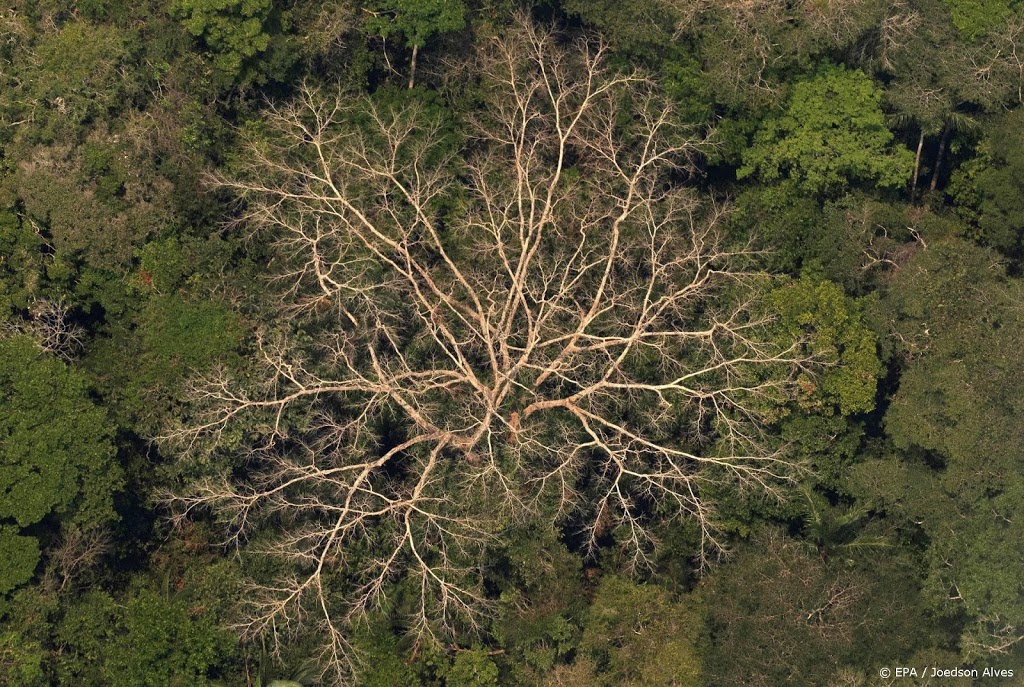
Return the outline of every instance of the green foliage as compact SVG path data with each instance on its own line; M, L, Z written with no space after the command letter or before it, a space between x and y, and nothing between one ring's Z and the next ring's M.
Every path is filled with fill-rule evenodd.
M121 470L116 463L106 413L91 400L86 378L63 363L44 355L27 336L0 339L0 559L0 595L6 594L32 577L40 557L40 546L35 536L22 535L20 528L30 527L51 516L88 527L97 526L115 517L112 497L121 487Z
M746 189L737 197L737 211L731 218L731 229L739 240L752 240L765 249L767 266L774 271L829 280L841 286L846 293L859 296L874 288L885 267L916 248L915 230L929 240L940 230L941 218L914 210L910 206L882 201L863 193L852 193L821 203L820 199L807 196L789 179L780 183Z
M91 591L80 597L64 615L56 630L56 639L64 648L58 667L59 683L66 684L98 682L103 680L102 660L117 634L118 605L110 595L101 591Z
M676 600L665 590L653 585L639 585L618 576L610 575L603 578L595 593L580 646L581 655L588 656L597 670L592 684L637 687L696 687L702 684L702 639L704 631L703 610L694 596Z
M960 645L967 659L987 652L1007 641L1010 628L1024 626L1024 592L1012 570L1024 564L1024 537L1018 523L1024 495L1023 467L1018 438L1024 430L1024 397L1013 392L1024 371L1019 349L1024 336L1024 314L1019 306L1024 296L1020 282L1008 282L991 254L962 241L945 241L931 245L898 273L877 306L897 339L906 367L884 421L896 451L892 455L865 464L855 472L863 494L899 517L918 525L929 538L927 595L934 607L951 618L964 613L969 620Z
M401 34L409 48L422 48L434 34L460 30L465 26L466 5L460 0L375 0L369 4L373 10L373 16L365 22L368 32L388 38L395 33Z
M0 674L0 684L4 687L29 687L45 684L42 664L44 653L41 646L36 642L27 642L25 638L21 633L0 628L0 666L3 670Z
M1024 110L1016 110L1000 117L994 122L983 142L979 146L979 156L963 166L950 183L949 191L958 206L958 212L974 225L977 239L983 244L993 247L1014 258L1022 257L1024 234L1024 123Z
M890 548L892 545L882 537L877 535L863 535L860 531L868 518L869 508L863 504L853 507L840 508L833 506L823 497L808 487L803 487L804 509L802 534L824 560L834 555L841 553L847 556L855 556L863 550ZM853 559L849 557L848 562L852 563Z
M1021 370L1015 350L1024 325L1016 305L1020 289L1008 290L999 283L998 268L993 269L990 256L961 242L948 242L921 253L902 275L880 307L890 307L890 322L906 343L906 354L914 357L901 378L901 386L885 421L899 448L915 445L937 452L953 460L974 463L980 455L986 455L987 471L1007 468L1006 461L1014 458L1011 445L1017 430L1015 418L1020 416L1019 400L1002 392ZM977 484L972 493L985 487Z
M581 19L591 26L599 30L612 41L617 51L627 54L645 56L664 55L665 51L671 50L676 17L670 6L661 0L641 0L637 2L623 3L612 0L563 0L561 4L566 12Z
M445 687L498 687L498 668L485 650L477 648L458 652L445 676Z
M193 618L191 610L182 600L167 600L160 594L144 590L131 600L125 609L121 622L123 634L108 653L106 671L112 679L112 687L158 686L179 684L183 686L206 684L205 675L211 665L215 665L234 643L234 639L203 616Z
M870 565L833 565L775 530L767 530L738 552L733 559L712 575L704 589L711 641L707 656L707 684L737 685L832 684L836 675L847 670L861 677L877 674L877 666L909 655L927 639L928 630L920 604L913 571L899 555L887 554L882 560L873 556Z
M28 581L33 576L40 557L40 551L37 539L33 537L20 535L17 527L11 526L0 526L0 596L4 595Z
M134 84L123 77L123 71L130 59L134 47L131 35L114 26L93 24L85 21L75 21L65 25L58 31L43 37L36 50L37 60L23 77L27 80L34 116L39 116L43 124L36 129L38 137L44 140L74 136L82 125L103 117L125 105Z
M164 240L151 242L143 246L140 257L140 278L144 283L149 282L157 293L166 293L171 291L181 284L184 278L192 272L192 266L189 255L176 237L172 236Z
M877 2L849 2L840 4L813 0L793 0L789 2L750 4L714 3L670 3L681 15L676 30L697 44L715 101L726 107L731 118L745 112L762 119L765 110L783 103L794 82L814 69L824 58L860 51L861 47L877 40L872 35L885 17L885 4Z
M0 211L0 323L7 319L13 309L27 309L31 296L38 294L44 274L43 261L43 240L34 232L12 211Z
M827 365L819 380L805 378L802 406L810 411L821 404L834 405L840 415L870 412L874 407L877 379L882 375L882 368L877 356L876 336L861 320L856 306L836 284L805 277L772 292L772 303L780 315L781 325L789 336L808 335L810 353Z
M85 362L96 377L105 399L116 408L119 421L143 432L154 432L176 407L175 403L188 376L217 364L231 365L238 362L236 354L245 328L239 316L224 305L212 300L202 300L174 291L154 295L135 305L140 311L132 314L138 319L134 328L121 323L109 329L106 336L95 341ZM169 262L153 265L152 288L159 284L166 287L182 277L172 253L162 254Z
M712 106L708 81L695 58L684 54L678 54L674 59L660 61L662 72L662 81L666 93L678 109L679 115L684 121L698 123L708 122L712 117L714 112Z
M744 190L737 199L737 211L731 218L731 228L737 233L740 240L754 239L771 250L765 260L772 269L789 274L798 274L804 263L817 257L815 248L822 243L835 244L835 237L826 231L827 225L819 201L802 193L793 182L787 180L778 184L759 186Z
M272 0L174 0L170 8L171 15L179 19L190 34L200 39L212 55L211 61L214 69L229 78L236 78L241 73L244 63L266 50L270 44L270 36L264 29L273 8Z
M168 191L168 181L150 168L139 169L137 156L127 147L116 142L117 136L108 136L104 142L92 142L76 147L58 146L36 146L25 152L27 158L7 183L24 207L24 224L46 239L57 260L73 264L76 272L95 271L103 278L119 280L134 258L136 249L154 234L179 222Z
M37 523L51 513L87 526L99 524L113 517L112 496L121 486L120 470L116 464L105 412L90 399L88 383L84 376L61 362L43 355L28 337L19 336L0 341L0 499L0 518L12 520L24 527Z
M47 665L53 654L49 640L52 629L51 620L57 610L58 603L55 595L44 592L37 586L23 586L6 598L0 596L0 687L49 687L53 684L48 678Z
M193 369L199 368L211 361L222 359L236 348L242 333L242 327L237 315L221 304L211 301L190 301L177 296L157 296L150 300L144 313L140 329L143 345L156 364L165 368L176 368L179 375Z
M944 118L956 110L961 114L980 109L996 113L1019 101L1021 76L1011 48L1004 52L1006 33L1002 30L1008 23L997 18L1004 13L1005 0L914 0L915 27L884 52L877 65L894 79L887 87L887 99L901 114L909 116L921 124L927 133L937 132L942 126ZM957 20L966 31L977 33L993 29L992 34L969 40L956 26ZM986 67L979 72L978 66L983 63Z
M505 530L488 546L482 588L496 610L479 633L457 632L446 645L407 642L400 617L415 602L403 586L351 641L366 664L363 687L407 687L874 684L879 665L1021 665L1024 660L1024 529L1022 358L1024 288L1018 278L1024 256L1024 109L1019 108L1021 77L1013 31L1024 7L1020 0L714 2L564 0L533 4L534 18L566 30L559 40L605 38L613 71L644 73L686 123L715 125L711 144L694 161L701 192L737 197L730 238L768 249L759 267L788 275L767 298L783 339L805 336L805 349L826 364L764 431L813 472L786 501L760 501L722 486L716 516L735 555L697 581L691 556L700 533L675 521L651 529L659 545L652 582L640 585L620 576L609 530L586 565L574 531ZM235 137L299 83L347 84L399 127L415 109L422 131L439 124L446 132L426 167L476 143L464 126L479 90L453 98L444 65L421 88L400 89L374 35L400 56L432 45L442 65L458 62L508 25L515 3L454 0L288 0L11 0L0 21L0 687L249 685L311 687L311 626L297 627L297 643L253 672L257 647L239 648L231 631L237 590L233 564L196 532L154 529L153 489L168 488L170 469L147 439L180 413L185 379L217 365L245 371L244 329L270 310L263 238L244 243L219 225L235 211L201 179L244 164ZM27 336L40 298L70 304L87 340L78 359L58 362ZM103 553L76 564L66 533L104 530ZM917 206L892 200L910 179L917 140L922 142ZM441 230L466 207L447 194L436 201ZM338 134L367 129L371 113L355 109ZM952 169L946 198L924 191L937 166L939 184ZM658 513L659 503L641 498L634 504L641 518ZM878 349L888 364L877 409ZM432 353L413 342L406 353L421 364ZM765 522L786 523L793 538L765 529ZM313 325L302 333L314 342L329 334ZM563 177L578 185L586 159ZM595 199L566 196L565 211ZM352 582L334 573L339 595ZM670 185L694 185L681 174Z
M516 680L524 683L535 673L543 674L568 657L577 647L581 634L581 618L585 612L583 573L580 559L567 549L550 531L530 529L507 535L503 554L495 559L494 572L495 582L501 590L499 600L500 614L493 631L499 644L504 648Z
M66 614L59 627L58 636L65 647L60 669L61 685L104 684L113 687L188 687L211 684L208 671L232 654L235 641L231 634L217 627L214 618L201 607L192 607L185 598L165 596L149 589L142 589L131 594L122 606L104 592L90 592Z
M678 40L676 29L680 17L672 5L661 0L640 0L636 2L624 3L613 0L564 0L561 4L564 11L581 20L588 26L598 30L610 43L626 70L638 62L657 77L657 81L677 107L681 119L688 122L701 123L709 121L713 115L710 84L702 68L699 57L685 41Z
M881 105L882 92L862 71L831 66L823 69L813 78L796 83L784 114L767 120L758 130L737 174L740 179L755 175L766 181L788 178L793 180L801 190L813 194L828 194L840 192L850 184L861 183L883 187L897 187L909 182L913 164L911 152L895 144L893 134L887 127Z
M943 0L950 9L954 26L967 38L974 39L992 30L1004 25L1012 15L1018 3L1013 0Z
M402 654L399 649L397 638L389 625L376 625L363 629L355 634L353 645L360 653L367 667L359 683L360 687L419 687L420 683L416 670Z

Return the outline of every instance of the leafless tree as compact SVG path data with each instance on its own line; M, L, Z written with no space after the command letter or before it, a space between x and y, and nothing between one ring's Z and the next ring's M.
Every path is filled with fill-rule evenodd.
M43 351L50 353L66 361L73 360L83 347L84 329L73 322L70 316L71 308L63 300L33 299L29 305L27 319L6 323L3 328L10 334L26 334L32 337Z
M1014 14L1005 24L987 34L970 56L969 77L973 77L974 87L981 100L988 99L993 109L1024 102L1024 18Z
M109 549L109 532L103 529L82 529L74 526L64 529L57 544L48 555L48 564L42 582L42 588L54 593L60 593L75 582L85 570L95 565Z
M276 639L301 626L325 638L324 661L343 683L353 666L345 627L366 612L400 598L420 636L470 628L489 605L481 583L485 551L503 529L539 518L582 526L592 546L609 536L625 545L637 567L649 564L655 518L689 517L700 526L704 562L721 546L708 490L750 488L771 493L797 469L765 431L806 362L799 342L782 340L760 295L768 283L748 248L727 248L719 228L722 208L700 202L683 184L701 142L674 124L672 111L640 74L621 74L606 66L604 45L588 42L570 44L525 22L481 50L471 68L483 103L461 129L472 133L456 145L452 131L424 105L394 104L307 89L295 103L272 109L240 175L216 180L244 200L244 225L276 239L275 275L284 282L277 324L260 332L252 371L240 377L219 373L194 384L194 412L164 437L188 455L215 448L244 446L245 468L167 498L180 518L199 508L226 518L233 541L285 561L292 574L271 584L253 584L244 630Z
M894 0L890 5L879 27L878 56L881 67L888 70L895 69L890 54L902 50L919 26L921 22L921 17L919 12L911 8L905 0Z

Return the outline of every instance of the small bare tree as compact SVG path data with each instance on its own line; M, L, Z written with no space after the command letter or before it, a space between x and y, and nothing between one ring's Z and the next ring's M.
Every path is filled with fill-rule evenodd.
M580 42L567 47L524 21L506 37L489 43L466 73L477 77L481 104L458 145L439 117L408 99L400 106L307 89L293 105L270 109L264 136L250 147L247 167L237 176L216 181L244 199L244 223L277 240L276 276L284 281L276 328L259 333L252 373L236 379L222 373L195 383L194 413L165 437L191 454L205 447L244 447L245 467L168 498L180 516L206 508L226 519L235 542L283 560L289 574L251 588L245 631L277 638L299 627L325 638L324 660L343 684L352 667L345 627L369 609L393 602L412 614L412 630L423 635L472 628L489 604L481 584L486 549L503 529L534 518L583 527L592 546L615 539L629 549L637 567L649 563L655 518L691 517L703 534L702 561L720 547L709 490L753 487L771 493L795 468L764 430L805 361L798 341L781 342L758 295L767 283L747 249L725 248L718 224L721 208L703 208L683 184L700 142L674 124L671 110L642 76L608 69L603 45Z
M24 334L31 336L42 350L67 362L73 360L80 352L84 344L85 329L73 322L70 316L72 308L60 300L33 299L28 306L28 319L5 323L3 327L4 332L11 335Z
M60 540L48 555L48 564L41 583L42 588L53 593L62 593L69 585L73 586L83 572L94 566L109 550L110 539L108 530L94 528L86 529L70 526L63 529Z

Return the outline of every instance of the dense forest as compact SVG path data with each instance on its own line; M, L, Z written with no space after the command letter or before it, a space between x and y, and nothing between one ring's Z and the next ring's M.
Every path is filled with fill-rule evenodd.
M1024 6L1019 0L5 0L0 11L0 686L491 687L887 685L910 681L897 667L950 670L942 685L970 684L972 673L1019 685L1024 669Z

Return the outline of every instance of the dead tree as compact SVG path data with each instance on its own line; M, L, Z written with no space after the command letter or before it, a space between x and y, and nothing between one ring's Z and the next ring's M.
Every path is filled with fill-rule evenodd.
M33 299L29 305L26 319L6 323L3 327L4 334L25 334L33 338L40 349L67 362L72 361L80 352L83 346L85 331L82 327L74 323L71 317L71 307L60 300Z
M194 384L194 413L165 436L187 456L207 447L243 446L245 468L167 498L180 516L201 508L224 517L235 540L246 549L285 560L289 576L250 589L246 631L278 638L299 627L325 638L324 661L343 685L352 667L345 629L353 619L400 596L414 632L427 636L470 628L489 605L481 584L484 551L504 529L542 517L552 524L581 523L593 546L606 535L626 545L638 567L649 562L655 518L690 517L703 533L702 561L721 547L708 487L773 491L798 468L764 430L807 362L797 341L781 341L760 296L767 282L748 249L725 247L718 223L722 209L700 202L683 181L701 142L675 124L671 110L642 75L617 73L606 65L604 45L582 42L567 46L526 23L482 49L471 68L484 101L458 141L444 123L417 104L392 105L309 89L289 106L272 109L240 175L216 180L243 199L245 225L276 240L275 276L284 281L276 325L259 333L252 370L241 379L219 374Z

